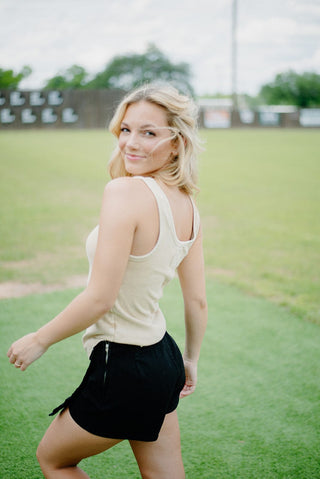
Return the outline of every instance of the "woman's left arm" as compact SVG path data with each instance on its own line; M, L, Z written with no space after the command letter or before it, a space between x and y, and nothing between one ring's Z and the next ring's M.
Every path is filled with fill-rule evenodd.
M137 209L131 185L130 178L119 178L108 183L104 192L100 218L98 239L90 281L85 290L81 293L59 314L36 332L27 335L12 344L7 354L11 363L23 370L39 357L52 345L85 329L96 321L112 307L115 301L125 272L137 223Z

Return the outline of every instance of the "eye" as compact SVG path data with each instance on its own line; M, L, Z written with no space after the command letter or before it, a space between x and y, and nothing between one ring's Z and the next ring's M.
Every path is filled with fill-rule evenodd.
M156 135L153 131L147 130L143 130L141 131L142 135L149 137L155 137Z
M120 131L122 132L120 133L125 133L129 132L129 129L126 127L122 127Z

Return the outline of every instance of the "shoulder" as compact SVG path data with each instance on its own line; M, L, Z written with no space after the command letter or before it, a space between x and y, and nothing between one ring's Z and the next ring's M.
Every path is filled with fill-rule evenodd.
M150 190L142 179L138 177L119 177L108 182L105 187L104 194L106 198L117 200L123 203L129 203L129 205L135 204L140 202L146 199L146 196L152 194Z
M153 194L144 181L137 177L119 177L108 182L105 187L103 197L103 207L105 211L112 211L112 215L117 215L123 219L129 218L133 221L138 221L149 211Z

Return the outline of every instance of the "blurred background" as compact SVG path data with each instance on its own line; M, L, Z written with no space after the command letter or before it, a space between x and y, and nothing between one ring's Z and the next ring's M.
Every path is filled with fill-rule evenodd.
M179 413L186 477L196 479L319 479L320 349L320 0L161 0L0 0L0 262L1 394L0 420L3 440L0 450L0 479L34 479L41 476L34 452L49 420L46 414L75 388L87 363L78 335L58 344L22 376L8 364L6 352L12 341L51 320L86 284L88 265L84 246L88 233L97 225L103 190L108 179L107 164L116 142L106 128L113 111L125 92L146 81L171 81L180 91L192 95L200 107L200 133L204 148L199 157L199 193L195 198L201 214L204 235L209 321L199 365L199 383L192 399L180 401ZM85 469L91 477L136 478L140 475L128 446L125 442L106 454L85 461ZM178 282L175 278L166 290L161 304L169 328L182 349L184 341L183 305Z
M205 0L180 2L165 0L161 3L145 0L104 1L68 0L51 2L44 0L15 1L1 0L0 5L0 128L65 127L105 127L113 108L124 92L146 81L161 80L170 81L182 91L193 94L201 107L200 125L209 128L227 128L231 126L320 126L320 46L320 0L291 0L260 2L252 0L219 0L212 2ZM96 93L100 89L119 90L111 94ZM8 90L19 90L25 93L7 93ZM95 115L89 108L94 106Z

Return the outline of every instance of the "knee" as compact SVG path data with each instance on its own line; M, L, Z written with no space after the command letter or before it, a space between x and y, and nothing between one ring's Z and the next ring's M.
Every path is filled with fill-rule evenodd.
M46 449L42 443L41 441L37 449L36 453L36 457L40 466L41 469L44 475L44 477L48 478L49 476L50 471L52 468L49 461L46 453Z
M140 471L142 479L171 479L172 476L172 479L186 479L186 477L184 473L178 476L173 472L172 473L173 475L171 476L166 474L166 475L159 474L161 475L159 475L149 471L145 473Z
M178 469L170 470L171 471L161 469L144 467L140 467L139 466L142 479L184 479L186 478L185 473L183 467L177 470Z
M42 448L41 443L40 443L37 448L36 453L36 457L38 461L39 465L42 461Z
M42 469L42 464L46 463L45 462L45 457L43 447L41 441L36 451L36 457L38 461L38 462Z

